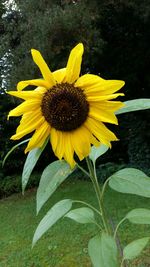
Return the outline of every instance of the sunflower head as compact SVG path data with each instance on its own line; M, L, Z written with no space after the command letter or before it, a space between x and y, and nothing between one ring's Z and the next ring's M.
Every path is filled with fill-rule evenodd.
M34 148L42 147L46 139L49 137L55 155L60 159L64 158L69 163L72 168L75 164L74 155L76 154L80 160L89 155L90 151L91 145L99 146L100 144L104 144L110 147L111 141L117 140L116 136L106 127L104 123L109 123L118 124L117 119L114 112L123 106L122 102L112 100L123 94L121 93L115 93L124 86L124 81L116 80L106 80L96 75L91 74L87 74L80 76L81 65L83 52L83 44L80 43L72 49L66 67L55 71L51 72L39 51L32 49L31 51L33 59L41 71L43 78L23 81L19 82L17 86L17 91L8 91L9 94L20 98L24 100L24 102L14 109L10 111L8 117L13 116L22 116L20 123L15 134L10 139L17 140L30 133L34 132L25 150L26 153ZM30 85L35 86L34 90L29 90L23 91L23 89Z
M43 115L49 124L57 130L63 131L66 132L74 130L80 127L85 121L88 115L89 109L89 104L84 93L82 89L78 88L78 89L73 86L73 84L65 83L54 85L52 89L47 91L44 96L42 100L41 108L42 112Z

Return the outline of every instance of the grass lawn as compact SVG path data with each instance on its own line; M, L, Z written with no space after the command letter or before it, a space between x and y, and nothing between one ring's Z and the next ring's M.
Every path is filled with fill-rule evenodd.
M88 256L87 249L88 240L95 235L95 226L91 225L82 225L65 218L61 220L39 240L33 250L31 250L31 244L33 235L38 223L52 205L59 200L68 198L84 200L96 206L95 196L90 182L70 179L66 182L56 191L37 217L35 214L35 202L36 190L27 191L24 196L17 194L11 196L0 201L0 267L92 267ZM130 195L120 194L109 189L105 197L105 201L108 208L108 212L114 221L116 217L119 221L130 209L139 207L150 208L150 199ZM125 222L123 227L120 228L119 234L124 245L137 238L141 238L145 236L150 236L150 227L133 225ZM140 258L129 266L133 267L137 266L142 267L146 267L150 266L150 248L148 247L142 254Z

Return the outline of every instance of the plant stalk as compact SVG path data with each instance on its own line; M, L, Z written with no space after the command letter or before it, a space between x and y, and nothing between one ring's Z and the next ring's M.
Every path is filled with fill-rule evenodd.
M91 180L93 184L94 189L96 194L99 206L100 211L102 218L103 223L105 230L108 234L110 234L110 230L108 225L107 220L105 213L105 212L102 201L101 200L101 192L98 182L98 178L97 180L95 165L94 168L91 161L88 156L86 159L86 160L88 167L90 175Z

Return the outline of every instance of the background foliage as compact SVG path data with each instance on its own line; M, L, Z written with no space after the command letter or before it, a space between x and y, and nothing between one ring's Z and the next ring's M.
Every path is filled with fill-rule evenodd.
M70 49L79 42L84 42L85 50L82 67L82 73L90 72L98 74L107 79L121 79L127 81L124 88L125 94L124 100L139 98L145 98L149 97L150 87L150 77L149 73L150 65L150 51L149 47L150 31L150 5L148 0L141 1L139 0L105 0L101 1L95 0L91 1L87 0L70 1L44 0L29 0L25 1L21 0L16 0L16 8L13 4L8 6L1 2L0 5L0 36L1 40L0 47L0 71L1 91L0 102L0 141L1 161L7 151L17 142L9 141L9 137L14 133L18 120L13 118L9 121L5 120L9 110L18 104L15 98L5 95L5 90L14 90L18 81L26 79L38 78L40 74L39 70L32 61L30 51L31 47L40 50L51 69L54 70L65 66ZM120 141L113 144L113 149L106 156L102 158L100 163L112 162L130 165L144 169L149 169L150 155L150 148L148 142L150 138L150 133L148 130L150 126L150 111L143 111L119 116L119 127L111 127L118 135ZM22 145L12 156L1 173L1 177L21 171L25 158ZM42 159L42 163L38 164L37 169L40 169L53 160L54 156L49 145Z

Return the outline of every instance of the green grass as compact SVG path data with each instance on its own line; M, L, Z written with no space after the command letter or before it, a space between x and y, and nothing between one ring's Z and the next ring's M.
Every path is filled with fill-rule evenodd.
M35 203L36 190L31 190L25 193L25 196L18 194L13 195L0 201L0 267L91 267L91 265L87 251L88 240L95 234L95 226L91 225L84 225L78 224L66 218L61 220L38 241L35 247L31 250L32 237L39 222L51 206L59 200L68 198L84 200L96 206L95 196L90 182L72 179L69 181L64 183L54 194L37 217L35 214ZM109 189L105 197L109 214L115 223L115 219L119 220L130 210L133 208L142 207L149 208L150 204L150 199L122 194L117 193ZM150 236L150 227L146 226L142 226L132 225L126 222L120 229L119 234L122 240L123 246L136 238L147 236ZM131 264L131 267L137 266L142 267L146 267L150 266L150 250L148 247L138 260Z

